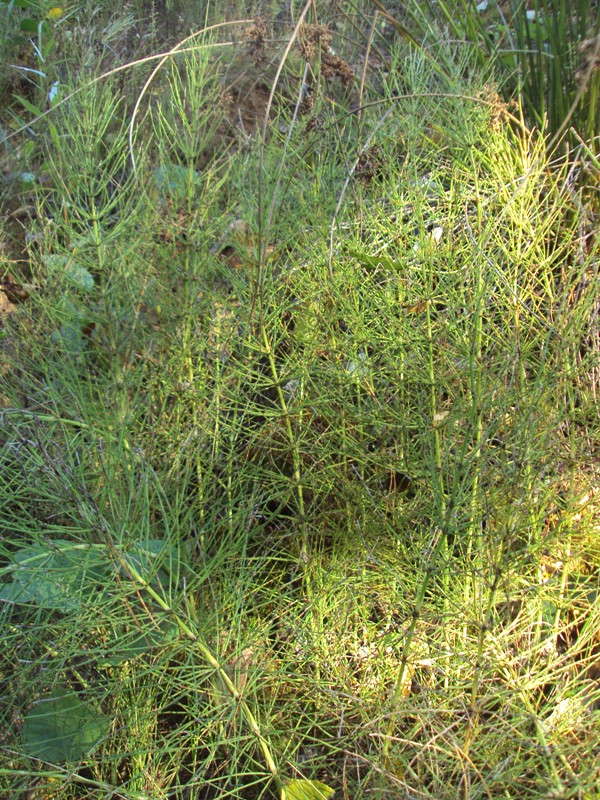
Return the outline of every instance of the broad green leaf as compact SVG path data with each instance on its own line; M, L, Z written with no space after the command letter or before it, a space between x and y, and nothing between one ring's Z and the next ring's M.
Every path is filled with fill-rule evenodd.
M31 583L22 583L19 581L13 581L12 583L4 584L0 584L0 601L11 603L24 604L28 604L36 601L37 597L34 585Z
M63 323L60 329L51 334L51 341L63 347L66 352L75 355L81 354L86 348L88 343L86 338L83 333L84 328L92 322L89 310L82 303L73 303L68 297L64 297L60 305Z
M282 788L282 800L326 800L332 796L335 790L318 780L311 781L311 780L296 779L291 781Z
M156 188L160 195L169 194L182 196L186 194L190 177L192 185L198 182L200 175L195 169L191 171L186 167L182 165L172 164L165 165L156 167L154 171L154 182Z
M74 762L92 752L109 730L109 720L91 705L79 699L76 693L68 689L57 688L50 695L36 702L25 718L21 733L23 746L29 755L50 762Z
M12 576L12 582L0 583L0 601L25 604L36 602L42 608L66 612L77 610L89 600L91 592L106 584L113 570L112 562L107 556L103 547L99 545L80 544L66 540L57 540L49 544L37 543L22 549L13 554L13 563L2 570L2 574ZM125 560L157 589L167 589L170 583L169 570L178 554L162 540L151 539L135 544L124 556ZM168 624L161 623L158 629L140 634L136 631L134 640L128 646L129 651L125 658L130 658L173 637L177 630Z
M556 618L557 606L552 602L544 600L542 603L542 619L544 623L548 626L548 631L552 636L552 626Z
M596 604L599 594L599 588L598 579L589 574L573 573L569 576L568 585L570 594L569 595L571 602L582 602L593 606Z
M53 253L42 255L42 261L46 268L50 271L54 271L63 270L66 265L68 260L66 255Z
M94 288L95 282L93 275L87 269L66 256L61 254L48 254L42 257L42 261L50 274L54 273L58 273L59 277L71 284L74 287L83 291L90 291Z
M80 545L64 540L58 540L50 545L36 544L18 551L13 555L14 563L6 571L12 574L12 583L0 584L0 599L6 602L26 604L34 602L43 608L67 612L74 611L88 601L91 592L105 582L109 565L99 549L90 545Z
M50 337L51 341L56 344L62 345L65 351L71 354L82 354L85 349L86 345L80 325L64 324L58 331L54 331Z
M37 34L39 22L32 18L24 18L20 24L20 28L22 32Z
M95 282L93 275L84 267L75 263L71 263L66 266L64 273L64 278L76 288L86 291L90 291L94 288Z
M146 580L150 579L154 588L168 588L170 582L169 573L170 567L177 559L177 552L165 542L159 539L149 539L138 543L124 555L125 561Z
M130 661L135 659L151 650L165 645L177 638L179 634L179 629L176 624L167 618L163 618L158 624L148 628L141 633L137 630L121 636L115 642L111 644L106 657L99 660L100 667L116 666L125 661Z

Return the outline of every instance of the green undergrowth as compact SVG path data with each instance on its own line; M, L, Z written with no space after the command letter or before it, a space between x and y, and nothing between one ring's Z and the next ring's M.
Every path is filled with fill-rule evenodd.
M564 152L576 152L598 139L599 112L597 100L600 81L599 61L600 45L600 12L597 4L588 0L533 0L527 3L516 0L507 3L485 2L477 3L473 0L449 0L445 2L407 3L404 10L409 26L442 66L447 33L469 51L481 70L494 72L506 100L516 100L529 123L547 132L550 152L560 144ZM390 11L378 0L373 0L378 9ZM392 16L388 16L392 24L400 25Z
M136 105L122 96L118 75L89 84L39 122L28 171L36 175L27 241L27 300L3 320L0 501L1 731L0 794L16 798L121 798L128 800L239 798L490 798L597 797L599 781L598 596L598 272L593 226L570 165L548 164L543 141L508 110L465 61L447 78L420 52L399 48L364 87L361 111L352 110L342 64L322 59L328 45L314 29L305 33L315 50L293 50L264 133L252 131L237 101L219 39L192 38L185 54L147 65ZM301 80L312 84L309 104Z

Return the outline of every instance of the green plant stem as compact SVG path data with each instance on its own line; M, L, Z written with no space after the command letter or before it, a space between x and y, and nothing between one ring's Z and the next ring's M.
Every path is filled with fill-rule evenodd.
M175 623L183 636L194 645L204 659L215 671L232 698L238 705L244 718L255 737L263 754L266 765L281 792L283 783L273 755L270 744L263 734L259 724L243 695L229 675L227 670L213 653L206 643L201 640L194 630L193 624L188 620L183 619L143 577L138 570L112 547L115 556L120 566L136 586L143 588L162 611L166 612Z
M474 247L473 269L474 275L473 297L474 311L469 348L469 374L470 426L474 429L471 459L472 484L471 491L469 528L466 552L466 561L469 565L476 554L480 558L479 569L484 570L484 557L481 538L481 522L479 518L479 495L481 476L483 430L482 407L482 360L483 312L485 300L485 285L483 277L482 259L477 247ZM472 581L465 579L464 600L465 608L469 608L477 594L475 573ZM477 244L469 219L468 209L465 209L465 225L470 241ZM464 637L468 635L467 624L465 622ZM478 218L478 230L481 230L481 220ZM478 204L478 216L482 207Z
M298 519L301 538L301 545L299 557L301 564L306 565L310 560L310 543L306 523L306 517L300 453L298 442L293 430L291 416L280 379L275 358L275 354L268 335L264 322L261 326L261 331L264 352L268 360L285 426L286 433L292 457L293 478L298 508Z
M569 480L567 528L564 538L562 558L562 569L559 600L556 610L554 622L554 630L559 632L561 624L561 611L569 605L566 601L571 567L570 562L572 554L572 527L571 516L575 513L576 495L576 453L575 430L576 426L575 419L576 414L575 399L575 384L576 378L573 366L576 362L569 346L564 351L564 364L563 368L566 382L567 406L568 412L569 460Z
M395 724L395 715L400 705L405 689L405 683L408 672L411 649L429 586L436 572L436 565L442 553L446 547L446 533L438 528L434 533L434 540L429 548L429 552L425 554L426 562L422 578L418 586L411 615L411 621L404 637L400 663L396 677L390 703L389 720L383 743L382 753L384 770L390 766L390 751Z
M426 305L426 330L428 353L427 367L428 371L429 397L429 411L434 450L434 461L432 473L440 530L446 531L447 518L447 510L444 481L442 469L442 452L440 428L437 419L438 408L437 404L436 389L437 384L435 370L436 356L431 312L434 287L433 269L429 277L428 298ZM440 536L440 557L442 561L442 577L443 611L444 618L448 617L450 593L450 568L449 559L450 555L447 536ZM445 651L446 662L450 659L451 650L450 643L450 632L448 626L444 625ZM448 690L448 677L449 671L445 669L445 685Z

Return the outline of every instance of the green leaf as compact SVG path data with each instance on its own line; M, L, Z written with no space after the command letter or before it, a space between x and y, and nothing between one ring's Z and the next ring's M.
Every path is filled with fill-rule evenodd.
M127 563L156 589L168 589L170 583L169 572L171 568L171 564L175 564L177 560L177 551L161 539L149 539L142 542L136 543L132 549L124 554L124 559Z
M109 730L109 720L91 705L79 699L75 692L62 688L58 688L35 704L26 716L21 732L23 746L29 755L50 762L68 761L73 762L92 752Z
M50 133L51 138L55 148L59 153L61 149L61 144L59 135L55 124L51 122L48 125L48 129Z
M48 270L50 272L64 269L68 261L67 256L62 254L51 253L42 255L42 262Z
M93 322L89 310L82 303L73 303L66 295L60 304L57 304L57 309L61 312L63 323L59 330L54 331L50 337L52 342L61 346L68 353L72 355L80 355L85 351L88 341L83 332L85 328Z
M348 254L356 259L366 266L376 269L382 267L398 272L401 268L401 264L398 262L385 256L373 256L353 250L349 249Z
M552 602L544 600L542 603L542 621L551 629L552 626L556 618L557 606Z
M66 255L58 254L48 254L42 257L43 262L50 274L55 273L59 273L60 278L71 284L75 288L85 291L90 291L94 288L95 282L93 275L84 267L70 259Z
M5 584L0 584L0 601L9 603L28 604L36 601L37 597L34 586L30 584L14 581L13 583Z
M154 178L155 186L159 194L163 195L168 194L181 197L186 195L190 178L192 185L196 184L200 178L200 174L195 170L190 171L190 169L182 165L172 164L156 167L154 171Z
M0 599L6 602L23 604L36 603L43 608L65 612L69 612L79 609L88 599L97 586L105 581L109 566L104 556L97 547L90 545L81 545L64 540L58 540L50 546L43 544L36 544L18 551L13 555L14 564L6 571L12 574L12 583L0 584Z
M163 646L177 638L179 634L179 627L165 616L158 624L144 630L141 634L138 630L120 635L111 647L108 656L100 659L98 663L100 667L116 666L124 662L133 660L155 648Z
M43 112L39 107L35 105L25 98L19 95L15 94L14 97L24 108L35 116L41 116Z
M291 781L282 788L282 800L326 800L332 796L335 790L318 780L313 781L309 780L298 779Z
M79 355L84 352L86 345L82 332L81 326L70 324L64 324L59 330L52 333L50 337L52 342L63 347L66 352L72 355Z
M74 263L69 263L64 272L64 278L75 287L83 291L91 291L94 287L95 283L93 275L84 267Z
M22 32L37 34L39 22L32 18L24 18L20 24L20 28Z

